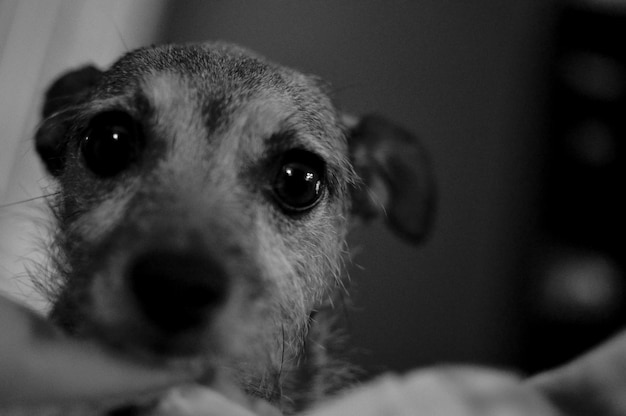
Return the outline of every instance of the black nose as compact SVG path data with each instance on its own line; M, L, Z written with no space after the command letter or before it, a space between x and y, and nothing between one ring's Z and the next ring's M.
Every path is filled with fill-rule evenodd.
M169 332L177 332L198 328L204 324L213 310L225 301L227 290L227 280L222 268L208 256L160 250L155 250L140 254L130 262L128 270L129 284L139 306L147 318L158 327Z

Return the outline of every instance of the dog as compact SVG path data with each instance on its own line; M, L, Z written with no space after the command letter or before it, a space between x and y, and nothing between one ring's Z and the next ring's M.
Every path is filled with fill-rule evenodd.
M330 99L329 87L319 79L276 64L248 50L224 43L152 46L127 53L105 72L88 65L60 76L46 92L42 120L35 134L35 148L59 190L51 205L56 220L51 258L53 273L44 286L53 306L49 317L73 337L94 339L144 360L205 368L198 382L211 385L219 373L240 387L248 396L266 401L286 415L307 409L350 384L353 374L345 357L342 318L347 279L344 267L349 258L346 236L352 226L381 216L404 239L417 244L429 233L435 202L432 170L424 149L411 133L379 116L354 117L339 110Z

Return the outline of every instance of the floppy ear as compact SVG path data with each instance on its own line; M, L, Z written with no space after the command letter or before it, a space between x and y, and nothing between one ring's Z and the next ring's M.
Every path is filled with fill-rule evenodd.
M35 145L37 152L51 174L57 176L62 172L65 162L64 158L66 143L65 136L67 128L61 116L64 110L78 103L79 101L92 86L96 84L102 75L102 71L92 66L85 66L69 72L56 79L46 92L42 112L43 119L35 135Z
M359 119L348 116L344 117L344 122L348 129L348 142L354 169L362 181L353 190L353 215L365 220L383 215L392 229L411 242L417 243L427 236L433 219L435 200L435 190L432 171L428 158L422 146L412 134L381 117L370 115Z

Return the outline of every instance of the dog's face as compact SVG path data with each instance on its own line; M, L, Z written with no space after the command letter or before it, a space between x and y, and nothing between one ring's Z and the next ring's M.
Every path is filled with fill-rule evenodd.
M58 221L58 271L61 281L54 299L53 317L69 331L82 336L95 337L122 348L165 358L187 357L230 368L252 389L276 388L282 372L299 365L318 312L329 309L343 285L340 275L350 217L368 217L385 209L394 228L417 240L423 235L430 211L430 179L421 150L406 133L376 118L348 121L337 112L318 80L268 62L239 48L215 44L149 48L127 54L105 73L89 67L64 75L48 92L43 121L36 136L37 150L60 187L54 206Z

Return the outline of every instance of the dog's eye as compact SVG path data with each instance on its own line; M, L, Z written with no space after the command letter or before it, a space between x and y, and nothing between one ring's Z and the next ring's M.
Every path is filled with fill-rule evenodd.
M290 212L301 212L309 209L316 205L321 198L324 188L324 163L315 155L305 151L295 150L288 153L284 156L278 172L273 184L273 189L276 199L284 209Z
M80 147L86 166L97 175L103 177L111 177L126 169L137 157L142 143L141 127L128 113L121 111L109 111L97 115L91 120L87 129L83 136Z

